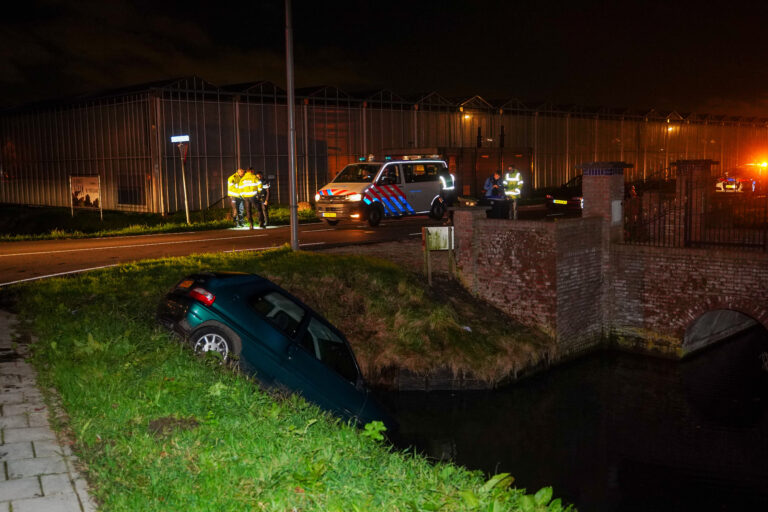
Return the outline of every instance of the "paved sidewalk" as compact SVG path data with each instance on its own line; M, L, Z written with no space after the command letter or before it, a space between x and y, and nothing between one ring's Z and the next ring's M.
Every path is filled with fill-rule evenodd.
M30 349L25 341L15 339L15 315L0 309L0 512L90 512L96 510L96 506L88 495L86 481L78 475L74 465L76 460L68 446L61 444L48 424L48 410L37 387L35 369L24 360Z

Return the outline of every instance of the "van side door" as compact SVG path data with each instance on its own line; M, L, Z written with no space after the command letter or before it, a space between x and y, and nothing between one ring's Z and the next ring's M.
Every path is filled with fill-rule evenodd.
M439 196L440 188L439 172L442 167L439 163L429 162L415 162L407 164L403 164L404 170L406 195L410 203L413 207L416 213L425 213L429 211L434 200Z

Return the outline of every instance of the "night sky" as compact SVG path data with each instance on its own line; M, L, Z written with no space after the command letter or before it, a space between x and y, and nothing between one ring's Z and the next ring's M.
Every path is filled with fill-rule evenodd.
M381 0L366 2L293 0L296 86L335 85L349 92L389 89L404 96L435 90L448 97L467 97L478 94L489 100L502 102L513 97L524 101L693 112L768 117L768 3L657 1L638 2L456 1ZM217 85L266 80L285 85L284 44L284 4L280 1L227 2L81 1L31 0L6 9L0 20L0 107L74 95L195 74Z

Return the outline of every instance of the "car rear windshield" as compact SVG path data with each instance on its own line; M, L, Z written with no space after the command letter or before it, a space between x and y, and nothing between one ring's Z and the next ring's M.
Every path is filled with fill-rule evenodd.
M369 164L364 163L360 164L351 164L346 166L332 181L336 183L368 183L372 181L380 168L380 164Z

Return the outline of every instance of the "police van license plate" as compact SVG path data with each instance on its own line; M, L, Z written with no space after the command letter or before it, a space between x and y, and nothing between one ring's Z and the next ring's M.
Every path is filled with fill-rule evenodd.
M334 212L323 212L323 217L335 217L338 215Z
M554 204L562 204L564 205L568 203L567 200L553 199Z

